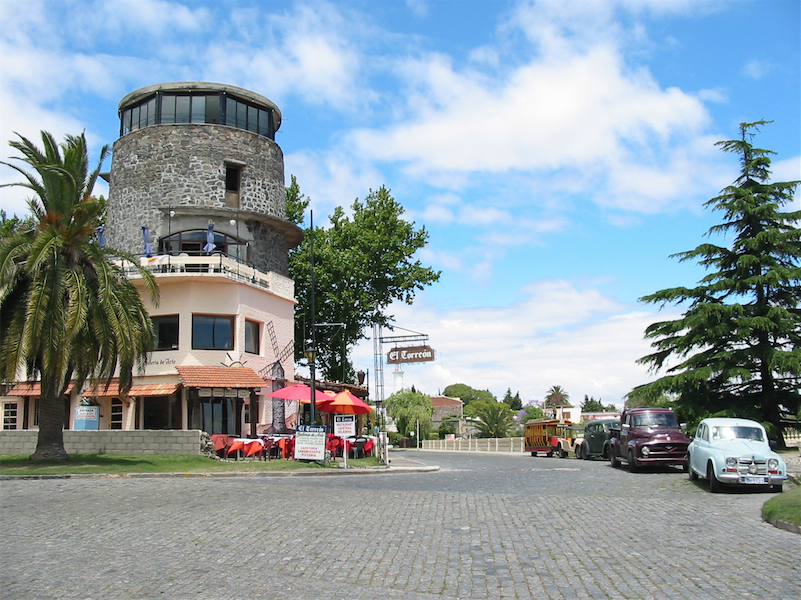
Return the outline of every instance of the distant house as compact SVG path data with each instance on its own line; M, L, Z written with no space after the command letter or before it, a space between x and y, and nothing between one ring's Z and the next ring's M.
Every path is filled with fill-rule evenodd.
M434 429L438 429L443 422L450 422L454 424L456 435L461 436L464 429L463 410L464 404L462 400L458 398L443 396L432 396L431 401L433 412L432 418Z
M581 408L573 406L566 397L557 396L546 401L543 408L543 411L547 417L560 420L569 421L573 423L577 423L581 421Z
M604 418L620 418L620 411L603 411L601 412L595 412L581 413L581 421L584 422L592 421L592 420Z

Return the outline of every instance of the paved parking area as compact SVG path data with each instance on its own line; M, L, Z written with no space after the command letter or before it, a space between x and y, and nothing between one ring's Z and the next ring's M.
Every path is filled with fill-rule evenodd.
M488 454L409 451L395 455L442 467L434 472L307 477L94 479L66 479L0 482L0 536L4 549L0 580L0 597L27 599L182 599L327 598L400 600L534 598L559 599L684 599L801 598L801 537L761 522L760 507L770 493L728 493L712 495L677 470L631 474L599 461Z

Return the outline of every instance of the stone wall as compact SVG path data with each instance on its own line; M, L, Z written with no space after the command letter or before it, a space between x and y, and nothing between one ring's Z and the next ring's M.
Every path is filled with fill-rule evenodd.
M158 454L177 455L197 455L201 453L202 432L198 430L102 430L90 431L64 430L65 449L70 454L113 454L136 455ZM2 430L0 434L0 455L21 454L33 454L36 448L38 430Z
M137 255L141 254L143 243L141 227L143 223L148 226L154 251L158 250L158 237L167 235L169 227L167 213L171 207L179 219L182 214L206 215L218 222L234 218L239 211L257 216L286 221L283 154L279 146L268 138L238 128L211 124L166 124L146 127L123 136L114 143L105 237L110 246ZM275 271L286 275L286 237L279 230L273 230L268 244L264 232L254 238L253 254L258 257L255 267L266 272L269 266L279 267ZM225 194L226 166L241 167L240 192L240 207L233 208L226 205Z

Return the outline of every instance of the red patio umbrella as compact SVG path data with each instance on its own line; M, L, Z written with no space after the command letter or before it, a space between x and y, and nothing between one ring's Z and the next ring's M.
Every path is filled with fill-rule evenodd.
M357 415L368 414L372 411L372 407L348 391L344 390L335 396L333 400L324 404L319 407L319 411L341 414L353 414Z
M287 400L296 400L303 404L309 404L311 401L311 390L310 386L303 384L290 386L282 388L267 395L267 396ZM318 403L331 399L329 396L315 388L315 402Z

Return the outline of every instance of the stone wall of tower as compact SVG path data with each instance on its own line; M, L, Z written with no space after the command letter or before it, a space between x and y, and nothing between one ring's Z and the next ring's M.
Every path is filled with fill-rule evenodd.
M147 224L151 232L153 248L157 248L158 238L167 235L167 213L171 207L178 214L189 212L202 216L204 207L215 221L233 218L239 211L285 221L285 197L283 155L279 146L270 139L242 129L214 124L165 124L146 127L122 136L114 145L113 151L106 233L108 245L139 255L143 247L141 225ZM251 260L258 269L287 275L287 245L284 233L250 217L246 221L252 236ZM241 167L240 209L227 207L225 202L226 166Z

